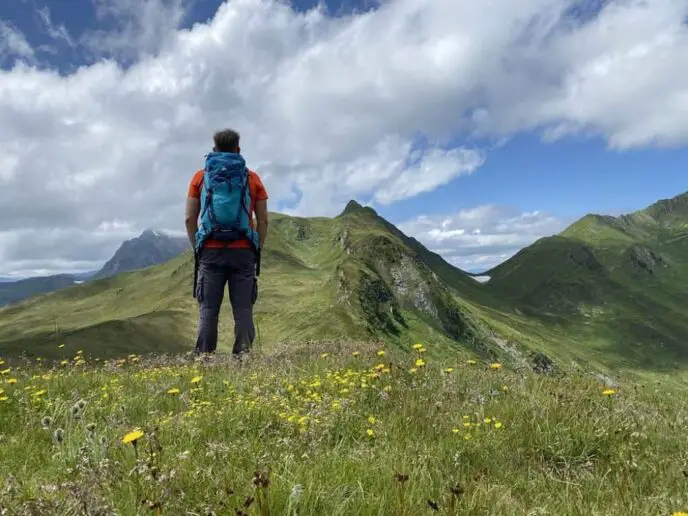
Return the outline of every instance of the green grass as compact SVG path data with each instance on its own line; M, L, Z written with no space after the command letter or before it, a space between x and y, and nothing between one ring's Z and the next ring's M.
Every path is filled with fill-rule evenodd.
M665 514L688 509L684 427L688 413L675 388L663 384L622 382L612 395L603 395L604 387L586 373L563 371L554 378L445 357L430 339L424 353L384 346L385 356L379 356L380 345L333 341L287 346L254 357L241 368L219 355L211 364L175 356L134 357L105 363L85 358L70 346L58 350L69 363L57 366L26 364L2 372L0 401L0 510L10 514L295 514L371 515L464 514ZM125 435L139 427L144 434L135 445L121 442ZM414 364L421 355L426 364Z

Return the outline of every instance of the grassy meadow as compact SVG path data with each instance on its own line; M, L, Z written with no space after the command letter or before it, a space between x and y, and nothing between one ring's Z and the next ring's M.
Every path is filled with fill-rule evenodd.
M0 515L88 514L251 515L369 515L478 514L670 515L688 511L688 406L671 386L658 382L620 384L611 388L582 371L560 371L553 376L463 357L448 358L429 342L403 348L375 343L328 341L278 346L239 365L223 354L208 360L179 355L92 359L69 345L55 351L63 357L54 363L34 359L0 364Z

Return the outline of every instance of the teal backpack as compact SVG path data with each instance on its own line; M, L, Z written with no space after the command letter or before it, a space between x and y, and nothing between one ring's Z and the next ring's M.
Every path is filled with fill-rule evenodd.
M221 241L234 241L242 239L248 239L256 253L256 277L260 272L260 249L258 233L250 226L251 198L248 180L248 170L244 159L239 153L211 152L206 156L200 200L201 204L200 219L195 238L195 252L194 297L197 280L198 258L206 241L210 238Z
M195 253L200 253L205 241L210 238L221 241L234 241L246 238L252 245L254 250L258 251L259 245L258 233L250 225L251 196L248 181L248 170L243 157L239 153L213 152L206 156L201 193L201 209L199 226L196 235Z

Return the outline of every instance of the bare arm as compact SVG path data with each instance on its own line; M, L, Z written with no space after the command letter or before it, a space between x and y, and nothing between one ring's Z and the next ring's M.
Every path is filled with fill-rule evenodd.
M195 237L198 226L198 217L200 213L200 200L192 197L187 197L185 212L185 225L188 237L192 247L195 248Z
M257 229L259 236L260 246L261 250L264 246L267 235L268 229L268 219L267 200L260 200L256 202L255 210L257 222Z

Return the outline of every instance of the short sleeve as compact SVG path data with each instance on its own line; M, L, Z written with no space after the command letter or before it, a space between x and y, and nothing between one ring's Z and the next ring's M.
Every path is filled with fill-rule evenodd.
M250 177L252 196L256 201L262 201L268 199L268 194L266 189L261 179L255 172L251 172Z
M203 170L198 170L194 175L190 183L188 191L188 197L195 198L199 199L201 195L202 184L203 180Z

